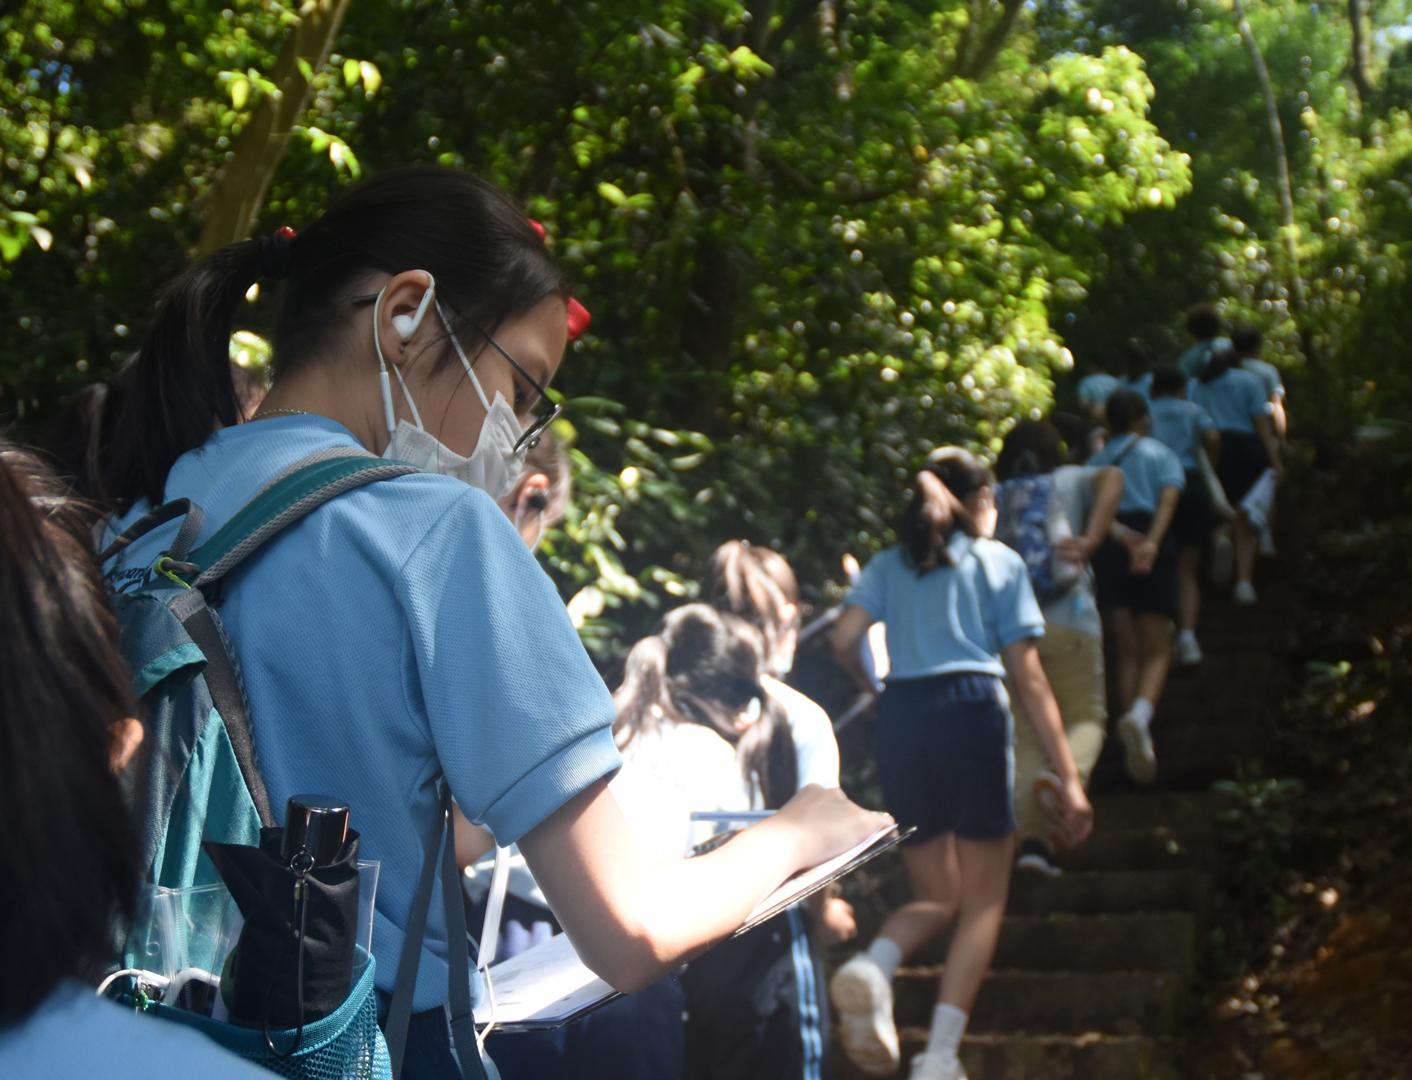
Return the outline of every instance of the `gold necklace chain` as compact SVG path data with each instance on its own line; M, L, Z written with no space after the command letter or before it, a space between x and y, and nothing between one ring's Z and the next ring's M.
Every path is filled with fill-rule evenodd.
M313 415L303 410L286 409L276 408L265 410L263 409L258 411L250 417L248 422L269 416L282 415Z

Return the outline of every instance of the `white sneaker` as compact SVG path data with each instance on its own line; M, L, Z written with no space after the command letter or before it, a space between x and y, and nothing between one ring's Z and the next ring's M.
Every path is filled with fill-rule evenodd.
M1234 569L1234 545L1230 536L1220 532L1213 538L1212 549L1211 575L1214 583L1221 586L1227 585L1231 580Z
M1048 853L1039 841L1027 840L1022 845L1021 852L1016 861L1014 868L1016 872L1031 872L1050 879L1062 876L1063 870L1051 861Z
M854 956L837 971L830 982L830 999L839 1016L843 1047L850 1060L866 1073L879 1076L891 1075L900 1063L899 1040L893 1016L893 997L892 988L881 967L864 952Z
M1194 636L1182 635L1177 638L1174 649L1175 657L1179 666L1186 667L1199 665L1204 658L1200 645Z
M1248 581L1240 581L1235 584L1233 594L1234 602L1241 606L1252 606L1257 604L1258 598L1252 583Z
M1139 784L1151 784L1157 776L1157 762L1148 724L1144 723L1131 712L1126 712L1118 722L1119 735L1124 747L1126 768L1131 778Z
M1259 535L1258 551L1259 555L1266 557L1276 557L1278 553L1271 530L1267 527L1262 529Z
M909 1080L967 1080L967 1074L956 1055L947 1055L923 1053L912 1058Z

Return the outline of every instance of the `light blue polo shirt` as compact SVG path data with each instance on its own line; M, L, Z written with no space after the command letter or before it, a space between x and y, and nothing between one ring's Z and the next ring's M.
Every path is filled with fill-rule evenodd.
M1197 448L1201 434L1215 429L1214 421L1201 407L1183 398L1175 397L1159 397L1150 402L1151 437L1164 444L1176 454L1185 470L1189 471L1197 469Z
M1119 381L1115 376L1105 373L1095 373L1087 376L1080 380L1077 389L1077 395L1080 400L1093 405L1105 403L1111 395L1119 386Z
M1190 380L1187 399L1203 408L1211 417L1220 432L1255 434L1255 417L1271 414L1270 400L1264 385L1257 375L1238 367L1233 367L1209 382L1204 383L1197 379Z
M958 672L977 672L1005 677L1000 651L1017 640L1042 637L1045 623L1022 558L1009 547L989 539L972 540L958 531L950 543L956 566L938 568L920 576L904 561L902 548L895 546L876 554L863 570L859 582L848 594L847 603L863 607L874 619L886 623L886 641L892 668L887 681Z
M1192 378L1203 367L1207 359L1216 352L1231 348L1232 344L1229 338L1223 336L1195 343L1182 353L1178 360L1178 365L1185 374Z
M1268 398L1272 401L1282 399L1285 395L1285 389L1282 380L1282 376L1278 368L1266 361L1255 358L1245 358L1240 361L1241 368L1252 373L1260 379L1266 390Z
M317 792L349 800L352 826L362 834L361 858L381 861L373 941L379 989L392 989L415 887L436 811L435 776L442 769L465 816L488 827L502 845L512 844L593 781L616 773L620 760L611 735L615 706L569 620L562 599L504 514L485 493L447 476L416 474L371 484L341 495L282 532L228 579L219 613L236 648L249 700L256 753L277 819L291 794ZM317 450L360 447L348 429L322 416L268 418L222 430L176 462L167 481L166 498L189 497L206 511L201 543L280 471ZM444 916L440 888L434 893L413 1008L419 1011L441 1006L448 998ZM170 525L133 544L109 569L148 566L175 536ZM116 530L148 509L140 503Z
M269 1080L270 1073L231 1054L200 1033L177 1023L135 1013L134 1009L97 997L93 988L71 980L58 986L25 1021L0 1028L0 1076L17 1080L192 1080Z
M1102 466L1116 463L1124 473L1125 483L1119 513L1155 513L1163 487L1174 487L1180 491L1185 487L1185 471L1177 455L1157 439L1129 433L1110 440L1104 448L1087 460L1089 466Z

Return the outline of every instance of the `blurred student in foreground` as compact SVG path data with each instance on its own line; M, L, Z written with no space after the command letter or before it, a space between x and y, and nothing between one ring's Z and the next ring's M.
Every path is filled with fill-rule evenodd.
M200 1076L204 1080L256 1080L269 1074L244 1062L197 1034L100 999L89 984L111 961L110 917L133 912L141 871L136 830L123 799L118 776L143 740L129 688L130 677L116 646L117 629L88 541L91 520L35 458L0 441L0 860L7 869L7 886L0 894L0 949L10 974L0 989L0 1076L85 1080L161 1080Z

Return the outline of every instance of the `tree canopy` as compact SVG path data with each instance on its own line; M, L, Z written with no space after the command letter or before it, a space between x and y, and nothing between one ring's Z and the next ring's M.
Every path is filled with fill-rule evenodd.
M546 540L546 557L589 643L608 657L663 604L690 593L699 558L730 535L776 546L798 563L816 598L837 594L838 556L884 544L915 469L930 449L955 440L992 452L1015 419L1051 408L1059 376L1138 332L1174 350L1182 307L1206 298L1268 330L1280 365L1316 380L1337 420L1361 420L1407 389L1400 362L1412 197L1412 67L1403 0L1333 7L1289 0L933 0L570 2L282 0L22 0L0 16L5 48L0 78L0 415L38 432L66 394L111 374L140 334L157 288L204 245L308 221L331 191L367 171L416 160L472 169L509 189L545 228L596 322L574 346L556 384L568 404L559 432L573 444L577 495L568 523ZM258 332L271 297L250 304L250 329ZM1280 156L1288 163L1290 199L1280 199ZM1273 141L1270 103L1283 131L1283 149Z

